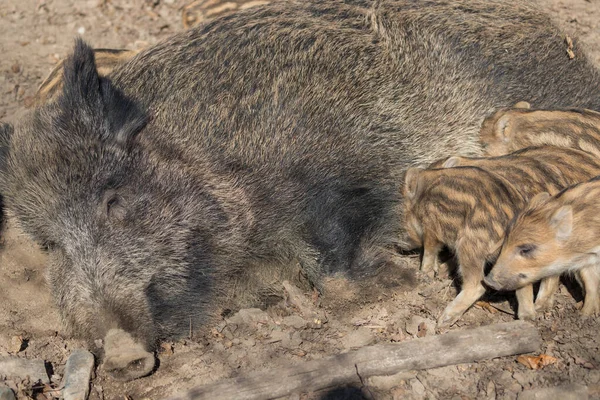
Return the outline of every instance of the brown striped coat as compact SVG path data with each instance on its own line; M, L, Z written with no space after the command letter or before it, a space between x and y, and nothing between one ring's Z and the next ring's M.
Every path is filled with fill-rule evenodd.
M459 294L446 308L438 321L439 326L449 326L458 320L463 313L483 295L486 289L482 284L487 257L493 251L504 234L505 228L513 217L526 203L524 196L503 178L477 167L457 167L455 168L426 170L418 168L412 168L407 171L405 182L405 219L408 236L414 245L424 247L423 268L427 265L436 265L438 253L444 245L454 252L459 262L459 273L462 278L462 288Z
M497 289L514 290L546 277L557 276L566 272L578 272L582 284L585 290L585 296L582 314L588 316L600 314L600 201L600 177L567 189L552 197L545 193L538 195L510 226L497 261L491 272L485 279L486 284Z
M590 153L600 159L600 113L591 110L579 109L541 110L518 108L501 110L484 120L480 133L480 140L487 155L496 156L506 154L530 146L551 145L582 150Z

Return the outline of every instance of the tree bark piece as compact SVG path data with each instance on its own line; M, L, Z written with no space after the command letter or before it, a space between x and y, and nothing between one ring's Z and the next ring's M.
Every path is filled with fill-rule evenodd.
M468 330L455 331L442 335L421 338L396 344L380 344L364 347L358 350L277 370L255 373L226 380L197 388L170 400L223 399L253 400L278 398L300 391L313 391L351 383L358 383L371 376L389 375L404 371L425 369L457 364L474 362L487 359L539 351L542 341L539 332L531 323L522 321L490 325Z

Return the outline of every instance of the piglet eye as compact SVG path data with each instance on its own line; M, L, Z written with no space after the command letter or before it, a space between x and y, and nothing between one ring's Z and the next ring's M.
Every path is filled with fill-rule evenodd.
M532 244L524 244L517 247L520 256L525 257L531 257L536 248L536 245Z

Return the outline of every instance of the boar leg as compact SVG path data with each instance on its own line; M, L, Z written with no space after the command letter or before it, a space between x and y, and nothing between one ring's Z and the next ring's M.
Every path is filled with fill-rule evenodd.
M446 308L438 320L437 326L441 328L453 325L462 315L470 307L484 294L486 290L482 283L484 267L482 261L486 258L475 255L469 255L466 257L459 252L458 256L460 264L459 269L463 279L461 291L457 296Z
M423 256L421 264L421 271L427 272L433 270L434 276L438 276L439 266L439 254L444 244L440 242L435 238L430 235L425 235L423 246L424 248Z
M579 273L585 292L584 304L581 312L583 316L592 316L600 314L600 299L599 295L600 277L600 266L590 266L580 270Z
M541 310L546 305L553 295L558 289L560 280L560 276L554 276L546 278L541 281L538 293L535 302L535 310Z
M517 313L518 319L524 320L527 319L534 319L536 314L533 299L533 285L528 285L521 288L517 289L515 293L517 298L518 304L518 309Z

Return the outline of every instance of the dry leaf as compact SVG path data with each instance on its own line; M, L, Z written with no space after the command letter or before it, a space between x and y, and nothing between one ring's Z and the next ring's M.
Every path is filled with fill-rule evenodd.
M427 332L427 327L425 322L421 322L418 326L418 328L417 337L421 338L426 336Z
M574 59L575 57L575 55L573 51L573 43L572 39L568 36L566 36L565 39L565 41L567 45L567 53L569 57L569 59Z
M174 354L173 347L174 346L170 343L164 342L160 344L160 353L169 356L173 354Z
M520 363L531 369L536 370L540 369L548 365L556 363L557 359L551 356L544 354L537 356L525 356L523 355L518 357L517 360Z

